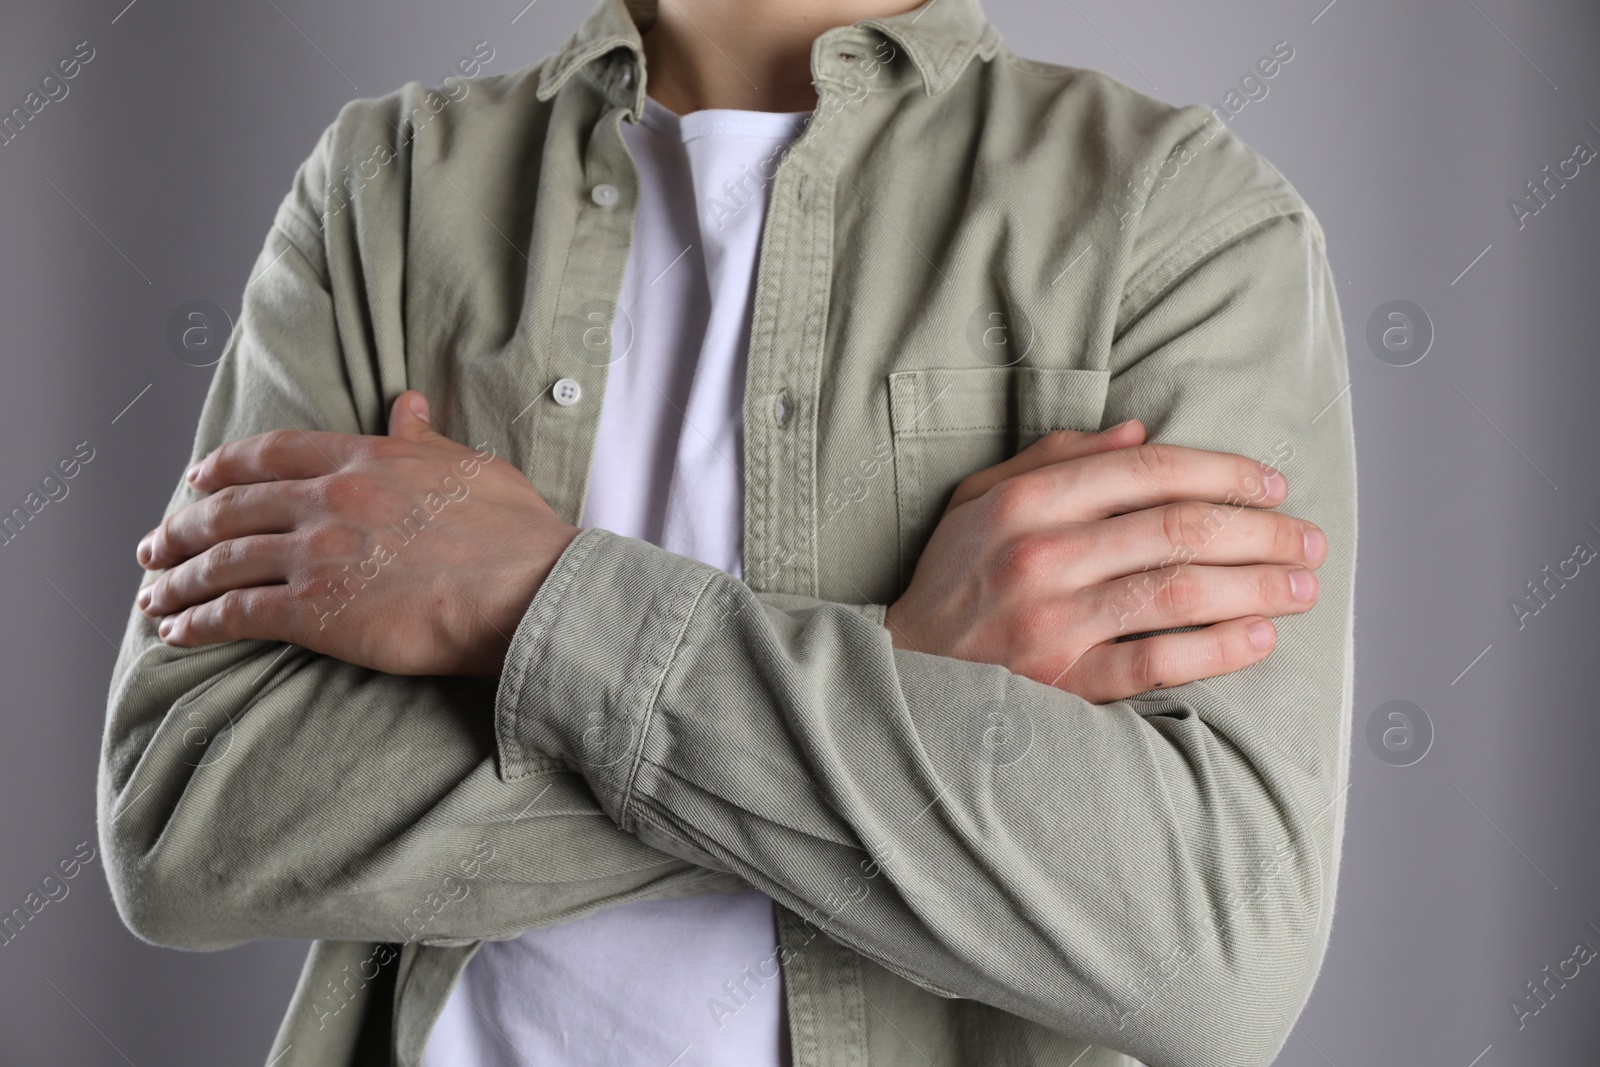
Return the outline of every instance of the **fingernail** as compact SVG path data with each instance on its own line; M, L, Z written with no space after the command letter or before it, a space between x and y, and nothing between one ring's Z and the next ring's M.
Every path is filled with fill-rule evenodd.
M196 479L199 473L201 464L197 463L189 467L185 473L185 480L191 483Z
M419 395L415 395L410 398L409 404L410 408L414 414L425 422L429 421L428 408L425 400Z
M1268 498L1276 499L1285 496L1287 492L1286 481L1280 471L1268 468L1264 476L1264 482Z
M1321 562L1328 546L1327 539L1320 529L1314 526L1307 526L1304 531L1304 550L1307 561L1313 564Z
M1258 651L1264 651L1272 645L1274 637L1274 628L1268 621L1259 620L1250 624L1247 629L1248 635L1252 646Z
M1297 569L1290 572L1290 580L1292 595L1299 601L1309 601L1315 598L1317 590L1317 580L1311 570Z
M168 616L162 620L158 627L158 635L164 639L168 637L174 625L172 616Z
M148 566L152 556L152 544L148 537L141 540L137 548L136 555L138 562L143 566Z
M140 591L136 599L137 606L141 610L147 609L150 603L152 595L152 591L151 587L147 586Z

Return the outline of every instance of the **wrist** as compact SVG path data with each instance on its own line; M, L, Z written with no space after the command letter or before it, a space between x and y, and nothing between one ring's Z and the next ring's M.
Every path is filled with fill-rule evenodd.
M501 588L506 592L500 611L496 612L493 631L487 636L465 673L497 678L502 673L513 635L563 554L581 532L582 528L562 522L539 530L529 541L515 568L501 579Z
M888 605L884 612L882 622L889 631L893 647L901 649L919 650L912 641L907 631L909 624L900 601L897 601Z
M582 531L580 527L560 522L537 533L528 556L530 566L519 586L523 593L517 614L519 618L527 609L567 549Z

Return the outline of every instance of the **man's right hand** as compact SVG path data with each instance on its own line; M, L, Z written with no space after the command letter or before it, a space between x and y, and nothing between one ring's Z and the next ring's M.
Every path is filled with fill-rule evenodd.
M1099 704L1238 670L1270 655L1277 633L1267 617L1304 612L1314 605L1319 587L1313 570L1327 555L1326 537L1313 523L1269 511L1287 497L1283 473L1245 456L1144 442L1144 427L1134 420L1103 432L1059 431L1048 435L1006 462L976 473L958 486L903 595L889 607L886 619L896 647L978 662L994 663ZM1183 626L1202 626L1197 630L1118 642L1117 637Z

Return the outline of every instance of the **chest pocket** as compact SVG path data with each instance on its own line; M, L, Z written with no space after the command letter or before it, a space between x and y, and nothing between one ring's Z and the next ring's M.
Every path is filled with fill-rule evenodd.
M1009 458L1047 432L1058 429L1099 430L1109 384L1108 370L1013 367L932 368L892 373L889 378L901 587L908 583L916 563L956 486L967 476Z

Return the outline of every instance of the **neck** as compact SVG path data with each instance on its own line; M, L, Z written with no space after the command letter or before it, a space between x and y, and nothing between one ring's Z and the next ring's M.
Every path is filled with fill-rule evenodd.
M650 96L679 115L711 108L785 112L812 111L818 99L811 79L810 54L814 39L826 30L865 19L902 13L918 6L921 0L660 0L654 20L642 35Z

